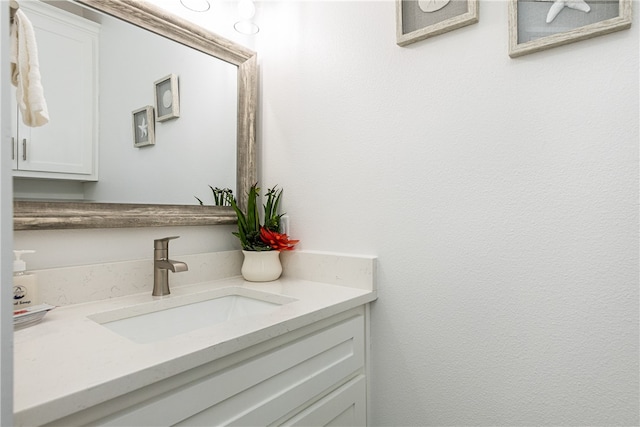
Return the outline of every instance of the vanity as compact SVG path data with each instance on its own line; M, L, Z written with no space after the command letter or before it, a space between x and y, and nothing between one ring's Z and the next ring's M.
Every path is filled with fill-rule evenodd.
M283 255L284 276L274 282L258 283L247 282L237 275L193 284L173 286L168 297L151 297L150 286L146 292L58 307L47 315L41 323L15 332L15 425L136 425L366 425L368 322L369 303L375 300L375 258L300 251ZM160 315L167 310L182 309L220 300L222 306L206 308L211 311L225 311L235 304L236 310L216 319L208 318L183 330L169 331L159 318L151 329L127 323L134 315ZM172 315L175 323L189 316L188 310L183 316ZM120 321L125 321L124 329L109 328ZM229 259L242 259L235 253L228 253Z
M190 271L171 276L171 295L152 297L154 260L148 259L37 271L41 301L58 307L47 314L42 323L14 332L14 426L127 425L366 425L369 304L376 299L375 257L294 251L281 255L284 273L280 280L264 283L245 282L239 274L243 253L235 251L180 256ZM235 163L236 193L241 209L247 205L246 193L257 180L256 127L258 70L256 53L159 9L148 2L131 0L74 0L74 6L83 5L233 65L237 83L236 114ZM236 223L236 215L231 207L175 204L159 201L121 201L75 202L48 200L14 200L14 230L20 231L167 226L207 226ZM148 155L167 149L166 143L136 153ZM172 123L187 119L186 113ZM183 90L190 80L183 77ZM168 134L169 123L162 128Z

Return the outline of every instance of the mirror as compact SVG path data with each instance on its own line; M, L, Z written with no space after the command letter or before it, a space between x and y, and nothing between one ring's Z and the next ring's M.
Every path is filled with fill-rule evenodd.
M237 148L236 195L241 206L245 206L247 189L256 181L257 174L255 133L255 120L257 104L257 62L255 52L222 38L150 4L133 0L114 0L107 2L100 0L76 0L76 2L120 19L237 66ZM187 205L156 205L152 204L14 201L14 230L83 228L102 228L177 225L204 225L233 223L237 218L230 207ZM203 201L207 201L207 192L203 191Z

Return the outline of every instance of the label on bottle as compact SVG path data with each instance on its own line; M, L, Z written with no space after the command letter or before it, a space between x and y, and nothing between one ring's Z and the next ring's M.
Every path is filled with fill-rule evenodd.
M20 285L13 286L13 301L14 309L17 307L28 306L32 304L32 299L28 292L28 288Z

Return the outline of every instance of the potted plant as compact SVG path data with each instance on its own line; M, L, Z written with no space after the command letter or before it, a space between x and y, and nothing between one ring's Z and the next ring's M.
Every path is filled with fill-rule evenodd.
M243 253L245 257L242 268L243 277L249 281L269 281L277 279L283 273L279 257L281 251L293 250L298 241L290 239L286 234L280 232L280 224L283 214L278 213L283 190L275 187L267 190L266 196L266 202L263 206L263 221L261 225L258 199L260 190L255 183L249 190L246 213L239 208L233 195L227 195L229 203L236 213L238 220L238 231L233 233L241 242Z

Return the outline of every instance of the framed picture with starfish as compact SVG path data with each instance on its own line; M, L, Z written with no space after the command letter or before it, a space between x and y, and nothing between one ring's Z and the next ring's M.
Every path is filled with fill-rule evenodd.
M583 40L621 30L631 28L632 0L509 0L509 54L512 58Z
M135 147L142 147L156 144L155 143L155 127L154 110L152 106L146 106L132 111L134 144Z
M396 41L399 46L403 46L478 22L478 0L396 0Z

